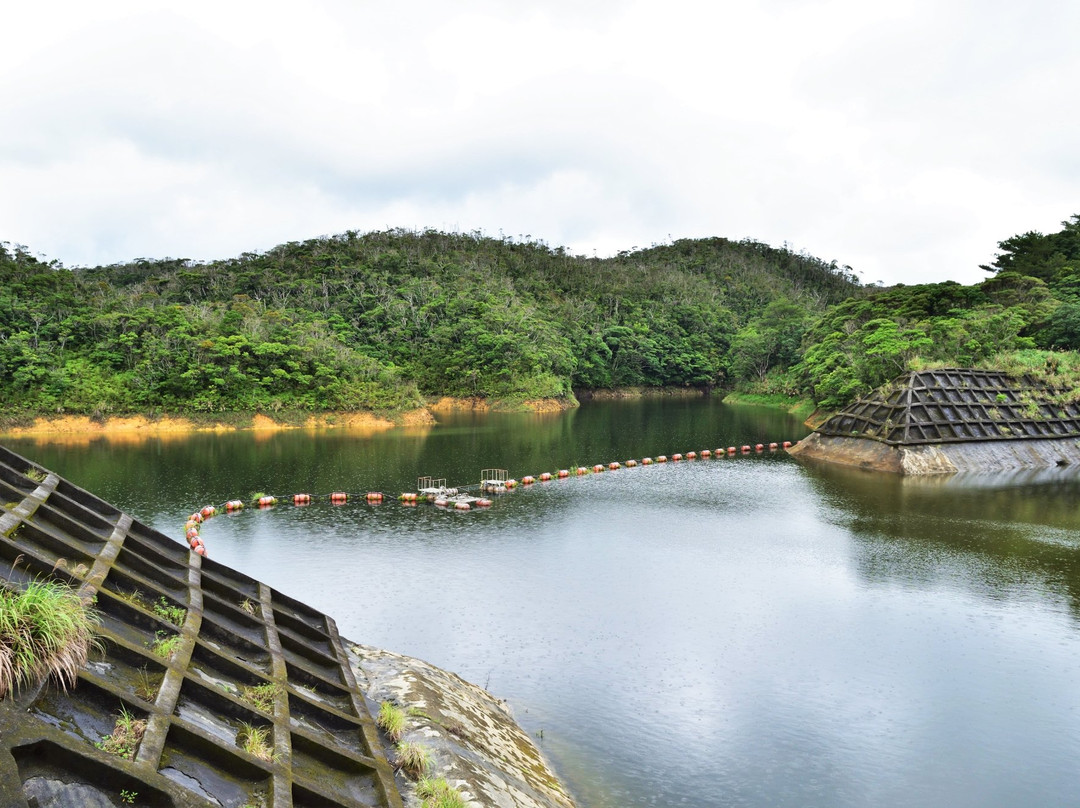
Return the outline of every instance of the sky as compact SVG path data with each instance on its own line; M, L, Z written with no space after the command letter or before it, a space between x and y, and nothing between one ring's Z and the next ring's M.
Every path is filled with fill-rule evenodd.
M6 7L0 59L0 238L70 266L93 266L144 257L210 260L347 230L434 229L544 242L580 255L601 256L687 237L749 238L850 266L864 283L979 282L1000 241L1026 231L1054 232L1080 208L1080 4L1072 0L908 0L901 2L771 0L630 2L567 0L534 3L460 0L454 2L103 0L94 3L39 0Z

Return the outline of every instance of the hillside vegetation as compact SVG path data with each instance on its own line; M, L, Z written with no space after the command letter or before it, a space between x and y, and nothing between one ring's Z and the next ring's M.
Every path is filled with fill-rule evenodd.
M24 246L0 246L0 394L12 413L222 412L226 411L399 410L419 405L423 395L481 396L511 403L546 397L572 399L574 389L628 386L730 386L737 378L762 377L768 370L783 371L799 358L800 339L813 318L859 289L849 268L753 241L682 240L601 260L574 256L542 244L470 235L395 230L365 234L349 232L205 264L181 259L139 260L112 266L72 269L34 257Z
M860 286L850 268L753 241L682 240L601 259L574 256L541 243L430 231L348 232L207 263L179 259L139 260L112 266L70 269L35 257L24 247L0 244L0 397L8 406L5 415L52 413L193 413L367 410L390 413L421 405L428 395L479 396L511 406L546 397L573 401L574 391L622 387L699 387L808 398L825 408L838 408L909 369L937 366L981 366L1036 373L1059 385L1080 389L1080 216L1072 216L1056 234L1027 233L1002 240L986 281L967 287L953 282L884 288Z

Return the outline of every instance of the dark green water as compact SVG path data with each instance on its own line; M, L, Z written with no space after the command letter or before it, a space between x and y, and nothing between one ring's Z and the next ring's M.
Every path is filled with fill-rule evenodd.
M582 808L637 806L1063 806L1076 804L1080 790L1080 476L1071 470L916 481L799 464L782 453L642 467L543 484L502 497L488 512L447 513L430 506L285 506L211 520L202 533L211 556L335 616L343 636L430 660L505 697L574 791ZM209 435L126 446L99 441L80 446L9 441L9 447L60 473L179 540L186 515L199 506L264 491L275 494L413 490L420 474L472 483L486 467L507 467L515 477L576 465L801 437L805 430L782 414L700 399L595 403L559 416L452 416L431 430L360 437L341 432Z

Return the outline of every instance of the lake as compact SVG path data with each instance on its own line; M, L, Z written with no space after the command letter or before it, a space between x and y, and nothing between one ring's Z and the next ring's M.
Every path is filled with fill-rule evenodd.
M422 475L475 484L484 468L507 468L513 477L628 459L802 438L807 430L782 412L699 399L658 398L594 403L558 414L452 414L431 428L360 434L339 431L205 434L141 440L4 441L10 447L182 542L185 517L199 507L262 492L288 498L300 491L324 497L303 509L290 504L212 519L202 532L210 556L334 616L343 637L423 658L505 697L584 808L655 806L1067 806L1080 800L1080 473L1071 469L916 480L799 463L782 452L641 466L534 485L499 497L490 509L461 513L399 503L328 505L329 492L413 491Z

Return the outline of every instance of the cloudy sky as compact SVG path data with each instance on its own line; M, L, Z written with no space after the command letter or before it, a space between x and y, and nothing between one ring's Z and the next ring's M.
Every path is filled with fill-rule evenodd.
M899 2L773 0L632 2L602 0L385 2L71 1L35 0L6 8L0 65L0 237L73 267L148 257L222 258L346 229L431 228L535 239L585 255L603 255L685 237L751 238L848 264L867 282L980 281L1000 239L1029 230L1052 232L1080 208L1080 4L1072 0L907 0Z

